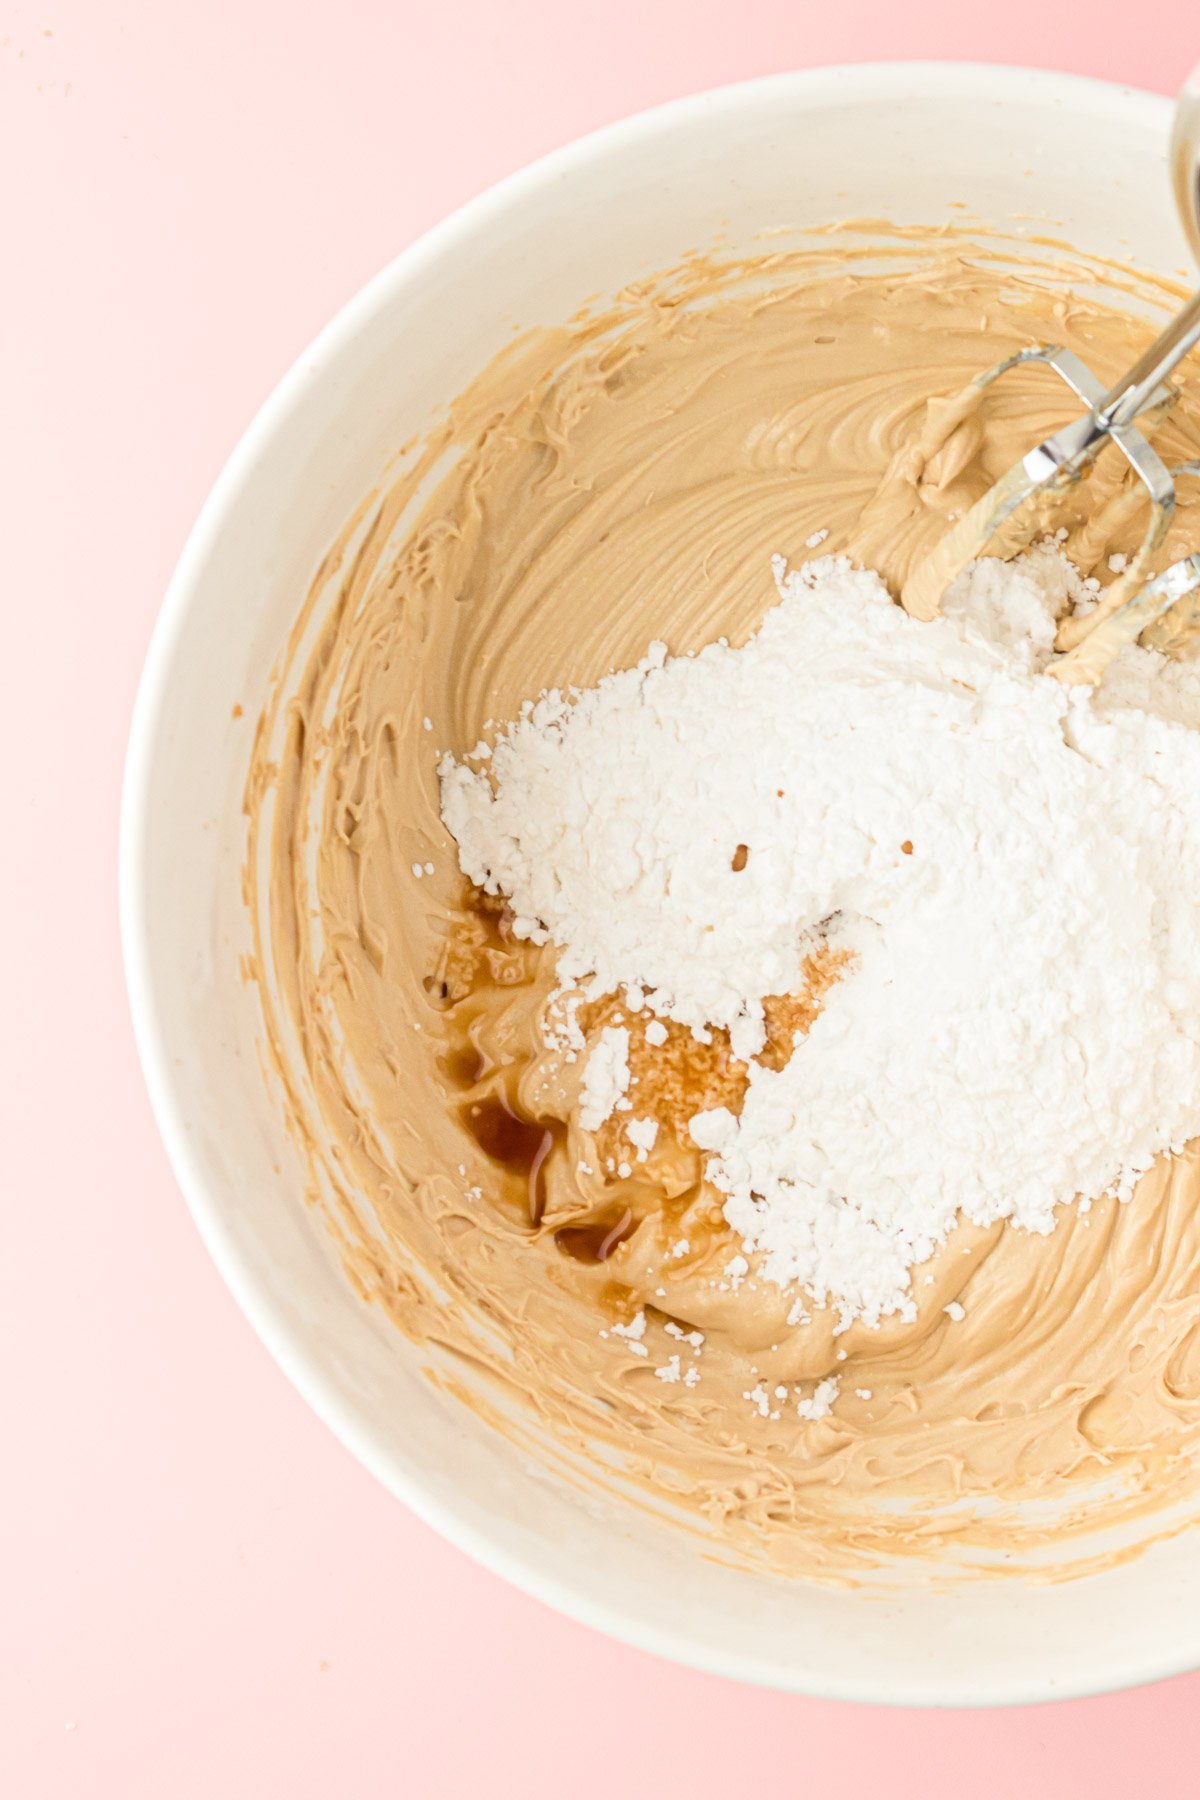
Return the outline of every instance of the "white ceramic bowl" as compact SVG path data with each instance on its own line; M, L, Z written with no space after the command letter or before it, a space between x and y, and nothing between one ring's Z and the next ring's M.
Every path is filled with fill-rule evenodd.
M1172 273L1187 263L1164 168L1169 104L1156 97L1076 78L970 65L892 65L813 70L703 95L633 119L557 153L474 201L399 257L316 339L264 407L222 473L181 557L149 652L128 755L121 862L123 932L133 1016L152 1101L178 1178L212 1256L262 1340L332 1430L400 1499L460 1547L546 1602L648 1650L744 1679L817 1694L902 1703L977 1704L1063 1697L1146 1680L1200 1664L1200 1537L1190 1532L1113 1571L1050 1587L1013 1579L938 1592L929 1583L868 1594L769 1580L702 1559L682 1534L592 1505L525 1465L510 1445L423 1380L414 1350L351 1290L319 1225L300 1200L295 1168L259 1072L255 991L239 977L243 781L249 733L229 724L235 701L253 718L290 622L323 550L392 454L510 338L513 326L562 321L584 301L723 233L736 246L764 227L812 225L857 215L942 223L954 202L1001 228L1016 214L1049 213L1072 244Z

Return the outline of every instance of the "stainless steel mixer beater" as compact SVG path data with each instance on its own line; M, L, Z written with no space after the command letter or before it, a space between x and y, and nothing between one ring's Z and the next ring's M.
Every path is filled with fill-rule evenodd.
M1140 416L1168 406L1177 394L1166 378L1200 338L1200 295L1197 291L1133 367L1108 390L1072 352L1051 346L1021 351L977 377L971 387L980 391L1016 365L1036 361L1051 367L1089 407L1087 412L1025 455L966 512L904 582L902 605L917 618L933 618L948 584L974 559L983 554L996 533L1016 514L1035 515L1037 500L1057 497L1080 480L1110 441L1120 450L1149 498L1150 518L1138 550L1090 614L1064 622L1051 672L1066 682L1097 683L1117 652L1140 637L1151 648L1177 650L1200 622L1200 553L1183 558L1147 580L1147 571L1168 530L1175 508L1175 476L1200 473L1200 463L1169 470L1134 423ZM1174 116L1170 154L1175 197L1193 255L1200 263L1200 64L1181 93ZM1135 486L1112 503L1124 508L1139 493ZM1036 517L1021 541L1028 542L1036 527Z

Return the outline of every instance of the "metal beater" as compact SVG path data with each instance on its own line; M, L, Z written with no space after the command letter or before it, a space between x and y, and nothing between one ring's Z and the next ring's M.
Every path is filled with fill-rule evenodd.
M1177 476L1200 474L1200 464L1186 464L1170 471L1133 422L1141 416L1170 405L1177 392L1166 379L1200 337L1200 295L1197 291L1133 367L1108 390L1073 353L1051 345L1019 352L976 378L969 391L980 390L1018 364L1034 361L1050 366L1088 406L1087 412L1025 455L958 520L934 550L911 572L901 591L902 605L917 618L932 619L949 584L970 562L984 553L996 533L1011 519L1008 550L1028 541L1037 528L1036 501L1059 495L1080 479L1109 441L1121 451L1149 498L1149 520L1139 548L1090 614L1063 622L1050 672L1068 683L1098 683L1115 654L1135 640L1166 652L1178 648L1200 623L1200 553L1187 556L1147 579L1149 567L1171 524ZM1173 120L1170 159L1175 198L1193 256L1200 263L1200 65L1196 65L1179 98ZM1111 504L1125 510L1138 495L1138 488L1120 493ZM1012 537L1020 512L1034 520L1022 536Z

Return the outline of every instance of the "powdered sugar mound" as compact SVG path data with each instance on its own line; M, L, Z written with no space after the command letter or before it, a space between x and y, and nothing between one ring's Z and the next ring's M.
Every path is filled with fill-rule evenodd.
M1078 572L1051 543L1042 543L1014 563L988 558L976 563L965 578L956 582L944 600L944 612L959 622L974 643L994 645L1010 668L1027 672L1043 667L1052 654L1057 621L1066 613L1085 607L1094 600Z
M669 660L659 643L636 668L610 677L574 702L553 690L499 738L486 772L442 760L442 815L459 844L461 866L485 891L509 895L517 936L560 945L559 972L564 983L583 983L594 997L637 983L655 1010L702 1034L713 1024L730 1028L738 1055L752 1056L765 1041L761 997L797 987L807 943L796 925L807 913L813 927L847 900L835 883L821 896L793 854L821 808L818 795L794 759L806 731L795 714L793 662L803 608L786 604L771 611L757 637L740 652L715 643L694 657ZM828 647L842 664L857 656L852 620L885 637L902 619L878 576L824 558L805 567L839 641ZM745 868L732 868L740 842L750 847Z
M655 1012L698 1030L725 1025L743 1058L762 1047L764 997L800 987L804 954L823 936L855 956L783 1069L752 1065L743 1111L700 1114L691 1124L729 1218L766 1277L870 1322L913 1310L908 1272L942 1243L958 1214L1050 1231L1058 1204L1130 1186L1156 1155L1200 1131L1200 944L1191 896L1200 891L1200 673L1139 651L1128 652L1095 697L1041 676L1060 613L1086 603L1087 590L1057 549L1046 546L1012 564L983 560L958 581L939 620L919 625L894 605L878 576L829 557L777 575L781 598L750 643L672 660L656 645L643 662L573 699L549 694L499 737L486 771L443 761L443 810L468 875L511 900L519 934L560 946L559 975L594 994L640 988Z

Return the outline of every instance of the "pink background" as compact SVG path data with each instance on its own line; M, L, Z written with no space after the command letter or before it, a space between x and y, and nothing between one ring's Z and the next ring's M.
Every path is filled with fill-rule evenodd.
M801 64L913 55L1039 62L1170 91L1200 52L1196 0L1096 1L1085 10L1024 0L983 8L953 0L463 0L9 0L0 17L0 397L5 590L0 765L10 771L2 920L3 1247L0 1251L0 1353L4 1398L0 1505L0 1794L151 1800L407 1796L619 1796L886 1792L890 1797L1195 1794L1200 1675L1112 1698L1004 1714L890 1713L748 1691L657 1663L556 1617L453 1552L386 1495L311 1416L251 1334L203 1253L160 1149L132 1049L118 956L114 869L118 791L127 722L146 641L174 559L208 486L242 426L307 340L368 276L449 208L535 155L621 114L693 89Z

